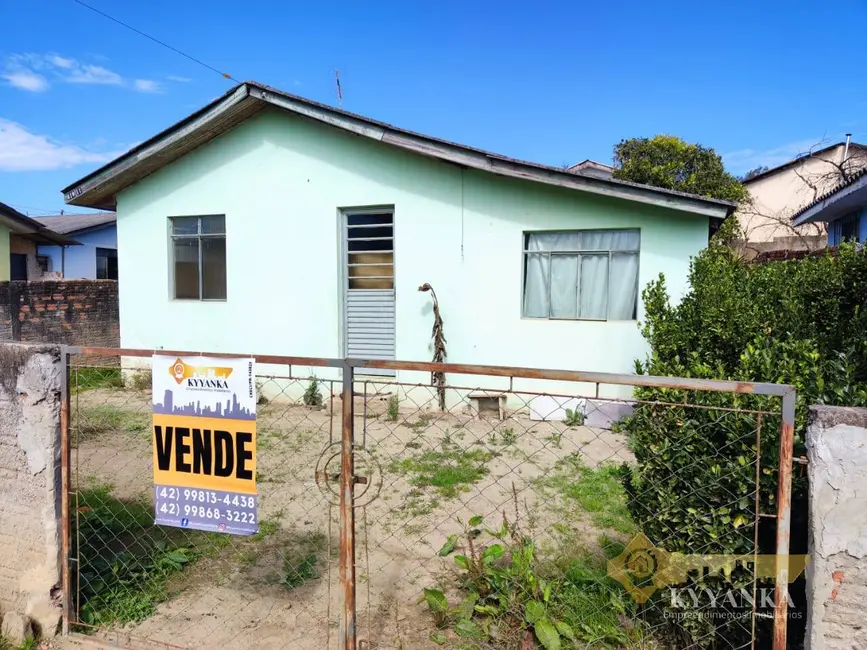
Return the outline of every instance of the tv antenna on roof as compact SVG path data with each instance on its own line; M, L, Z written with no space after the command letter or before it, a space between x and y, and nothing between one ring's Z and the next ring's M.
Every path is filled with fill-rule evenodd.
M338 99L338 106L342 109L342 101L343 97L339 73L339 69L335 69L336 87Z

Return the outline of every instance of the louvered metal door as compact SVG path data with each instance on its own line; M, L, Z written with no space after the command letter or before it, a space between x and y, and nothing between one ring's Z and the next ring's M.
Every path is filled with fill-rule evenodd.
M346 281L344 302L345 348L348 357L394 360L395 356L395 316L393 212L377 210L371 211L346 212L344 217ZM394 375L394 371L381 371L365 370L366 374Z

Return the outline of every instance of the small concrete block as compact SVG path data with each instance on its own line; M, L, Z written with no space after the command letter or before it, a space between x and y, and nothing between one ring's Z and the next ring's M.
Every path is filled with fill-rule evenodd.
M33 637L33 633L31 623L29 618L23 615L13 612L8 612L3 616L1 633L3 638L14 646L22 644Z

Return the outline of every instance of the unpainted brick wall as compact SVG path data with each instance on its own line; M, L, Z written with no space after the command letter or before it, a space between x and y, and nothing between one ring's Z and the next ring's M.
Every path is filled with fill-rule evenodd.
M807 650L847 650L867 648L867 621L863 610L867 601L867 409L841 407L817 406L811 408L807 434L808 468L810 483L810 563L807 573L808 613Z
M59 598L61 535L60 428L61 382L64 377L60 347L51 345L32 345L0 343L0 613L15 612L29 616L46 636L53 634L60 620Z
M81 346L119 347L118 286L115 280L70 280L46 281L0 282L0 340L62 344Z

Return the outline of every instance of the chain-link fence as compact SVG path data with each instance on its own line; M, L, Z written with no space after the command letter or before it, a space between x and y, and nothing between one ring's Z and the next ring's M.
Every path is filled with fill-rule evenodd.
M786 448L791 446L790 414L781 418L780 396L793 403L789 386L414 363L318 360L323 368L287 366L258 378L258 449L259 533L248 538L154 526L150 377L138 358L111 368L83 366L84 357L71 369L72 515L72 619L79 630L184 648L546 648L730 648L773 647L776 579L780 569L771 556L788 534ZM446 372L446 379L431 386L432 372ZM364 373L400 372L399 378Z
M336 616L337 513L316 485L314 466L340 435L340 418L335 419L333 382L309 377L263 375L258 378L257 443L258 534L246 537L154 525L151 371L137 359L124 358L122 364L91 366L88 358L79 358L70 371L72 511L71 579L74 629L122 640L145 640L159 647L202 648L326 648Z

